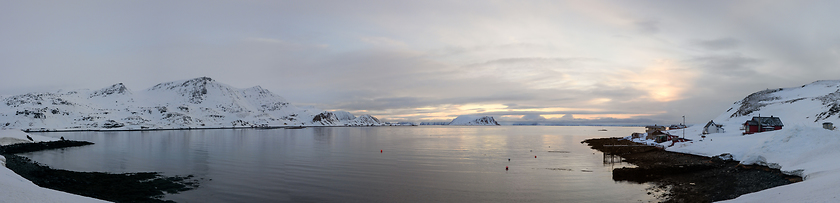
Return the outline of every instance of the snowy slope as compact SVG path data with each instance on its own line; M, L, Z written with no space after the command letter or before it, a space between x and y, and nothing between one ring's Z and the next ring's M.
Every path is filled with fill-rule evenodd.
M684 130L684 136L693 142L675 143L672 147L670 142L662 143L670 151L688 153L706 156L714 156L724 154L731 154L733 158L744 164L757 164L779 169L786 173L803 176L805 181L745 195L726 202L837 202L838 186L840 186L840 163L834 161L840 154L840 130L828 130L822 128L822 122L832 122L839 125L840 117L840 81L819 81L799 87L772 89L756 92L739 101L735 102L732 107L716 118L714 122L724 125L725 133L707 134L705 138L701 137L704 124L697 124ZM784 128L780 130L744 135L740 129L744 122L760 114L764 116L775 116L780 118L784 124ZM683 135L683 130L672 130L670 134ZM636 140L642 142L651 142Z
M293 105L283 98L259 86L243 89L235 88L206 77L162 83L141 91L133 91L120 83L95 91L83 90L49 93L32 93L3 97L0 106L0 128L41 129L166 129L193 128L230 127L276 126L301 126L382 125L377 119L359 120L348 112L326 112L313 108L300 108ZM335 117L323 114L330 113Z
M447 125L499 125L494 119L493 117L489 116L478 116L462 115L457 117Z
M714 122L744 122L754 116L768 116L772 115L781 118L785 125L792 125L799 124L811 126L820 126L822 122L836 122L840 121L840 88L840 80L834 80L830 81L818 81L799 87L772 89L756 92L737 102L723 114L716 118Z

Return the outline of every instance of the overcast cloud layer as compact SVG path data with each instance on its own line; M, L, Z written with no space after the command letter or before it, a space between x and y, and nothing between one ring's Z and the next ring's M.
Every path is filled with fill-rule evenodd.
M464 114L491 115L508 122L559 122L573 124L678 124L684 114L689 123L704 123L726 110L732 103L753 92L770 88L798 86L822 79L840 79L840 34L838 1L800 1L778 2L756 1L297 1L76 1L69 2L4 1L0 5L0 96L63 89L97 89L121 82L138 91L158 83L204 76L240 88L260 85L298 105L310 105L327 110L344 110L359 114L371 114L386 121L443 121Z

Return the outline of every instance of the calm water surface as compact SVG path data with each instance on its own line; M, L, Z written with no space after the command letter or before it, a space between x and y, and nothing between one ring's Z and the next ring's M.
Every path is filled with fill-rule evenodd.
M634 202L654 200L645 189L651 185L616 182L612 180L611 168L629 166L625 164L604 164L601 154L580 143L584 138L625 136L635 131L642 132L641 128L625 127L498 126L485 127L421 126L417 127L328 127L297 129L249 129L127 132L78 132L44 133L40 135L95 142L95 145L57 150L21 154L55 168L79 171L95 171L119 173L150 171L162 172L166 175L192 175L202 179L198 189L165 197L180 202ZM610 131L596 131L604 128Z

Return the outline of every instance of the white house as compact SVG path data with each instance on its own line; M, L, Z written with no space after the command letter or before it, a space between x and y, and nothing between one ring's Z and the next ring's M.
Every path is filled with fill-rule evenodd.
M717 124L714 123L712 119L711 121L706 124L703 131L703 134L718 133L723 133L724 131L723 125Z

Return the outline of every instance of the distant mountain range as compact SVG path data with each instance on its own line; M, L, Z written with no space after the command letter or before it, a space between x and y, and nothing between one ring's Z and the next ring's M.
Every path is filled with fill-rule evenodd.
M171 129L194 128L252 127L296 126L360 126L383 125L378 119L369 115L355 116L351 113L342 111L330 112L312 108L294 106L281 97L259 86L243 89L235 88L206 77L162 83L141 91L133 91L120 83L95 91L85 90L32 93L4 97L0 96L0 128L39 129L72 129L87 130L110 129Z
M477 116L465 115L461 115L449 122L423 122L419 125L500 125L493 117L489 116Z

